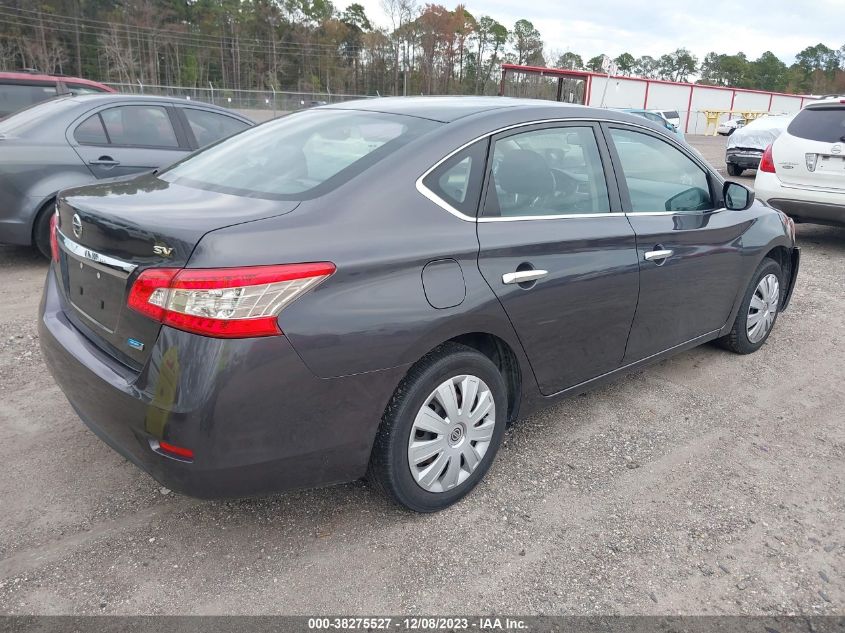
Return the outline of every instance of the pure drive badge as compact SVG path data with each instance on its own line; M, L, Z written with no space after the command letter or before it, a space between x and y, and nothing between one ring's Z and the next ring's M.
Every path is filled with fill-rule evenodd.
M133 338L127 338L127 344L134 349L140 351L144 350L144 344L140 341Z

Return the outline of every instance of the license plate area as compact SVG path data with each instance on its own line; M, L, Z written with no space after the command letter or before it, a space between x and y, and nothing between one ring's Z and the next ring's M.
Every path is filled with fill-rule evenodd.
M823 171L829 173L845 174L845 157L841 156L825 155L819 155L816 171Z
M75 310L88 320L110 333L114 334L123 304L127 277L126 273L112 270L107 267L67 254L68 297Z

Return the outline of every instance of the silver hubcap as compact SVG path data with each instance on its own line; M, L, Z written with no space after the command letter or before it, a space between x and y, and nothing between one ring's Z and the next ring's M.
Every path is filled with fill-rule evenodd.
M747 317L747 335L750 343L756 343L762 340L771 328L777 312L779 301L779 283L777 277L773 274L768 274L761 279L756 288L751 300Z
M480 463L490 444L495 426L495 407L492 394L487 384L476 376L462 375L447 379L430 394L416 416L410 435L408 449L408 463L415 480L425 490L436 493L448 491L465 481Z

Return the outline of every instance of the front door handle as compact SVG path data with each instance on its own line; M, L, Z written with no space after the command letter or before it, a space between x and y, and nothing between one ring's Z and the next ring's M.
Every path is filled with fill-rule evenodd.
M548 275L548 270L531 269L529 270L519 271L503 274L502 281L505 284L519 284L534 281Z
M92 165L109 166L116 166L120 164L120 161L116 160L109 156L100 156L97 160L92 160L88 163Z
M661 250L657 250L646 252L645 251L644 258L647 261L657 261L664 260L670 257L674 254L674 250L663 249Z

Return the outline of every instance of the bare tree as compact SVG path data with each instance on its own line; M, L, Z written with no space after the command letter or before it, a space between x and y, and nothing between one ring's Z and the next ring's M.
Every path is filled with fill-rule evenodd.
M139 63L137 58L129 43L128 38L123 38L117 25L111 25L107 33L100 38L100 45L110 78L116 77L118 82L133 83L137 80Z

